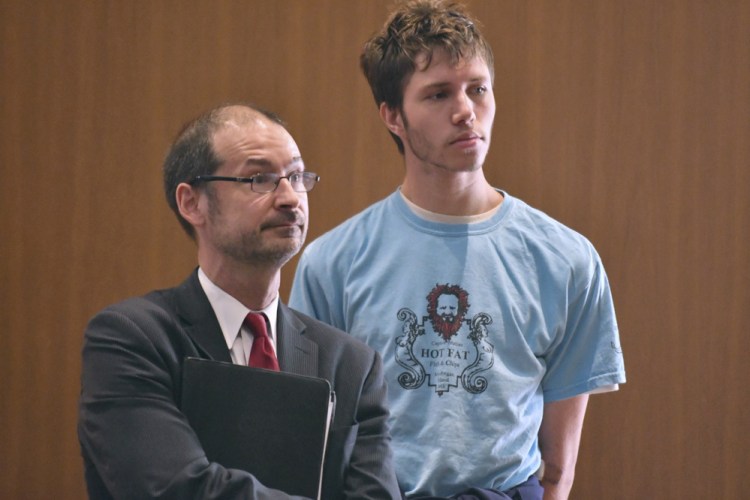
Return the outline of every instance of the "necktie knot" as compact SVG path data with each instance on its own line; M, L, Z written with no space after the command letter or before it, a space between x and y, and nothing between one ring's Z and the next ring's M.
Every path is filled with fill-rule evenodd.
M268 337L265 315L261 313L250 312L247 315L244 322L256 338L260 336Z
M249 366L257 367L277 371L279 371L279 365L269 337L267 332L265 315L261 313L255 313L251 312L246 316L245 323L252 333L254 338L248 362Z

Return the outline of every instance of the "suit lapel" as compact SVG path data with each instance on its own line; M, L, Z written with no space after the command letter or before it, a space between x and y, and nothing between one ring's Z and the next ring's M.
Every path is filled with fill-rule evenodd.
M174 289L175 307L183 327L201 352L209 358L221 361L231 362L231 357L213 309L200 284L196 270L180 285ZM283 303L279 301L279 313L277 319L277 344L279 364L283 371L311 376L318 376L318 345L304 336L306 325Z
M277 332L278 338L277 342L279 363L282 371L311 376L318 376L318 345L304 336L305 326L284 303L279 302L279 312L277 322Z
M175 306L183 328L203 353L211 359L222 361L231 362L231 357L215 314L200 284L196 270L180 285L175 290Z

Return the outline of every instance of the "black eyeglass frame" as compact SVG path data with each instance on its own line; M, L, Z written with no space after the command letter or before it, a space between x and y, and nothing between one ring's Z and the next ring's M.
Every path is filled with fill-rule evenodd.
M224 181L231 182L246 183L250 184L251 190L258 193L263 194L273 192L277 189L282 179L287 179L290 183L295 192L310 192L320 180L320 176L313 172L305 171L301 172L293 172L285 176L273 173L259 173L249 177L216 176L214 175L199 175L188 181L188 184L193 185L203 182ZM258 177L268 177L275 178L273 189L266 191L257 191L255 187ZM312 182L311 188L300 191L294 188L294 184L290 178L294 176L302 176L301 186L305 187L305 182Z

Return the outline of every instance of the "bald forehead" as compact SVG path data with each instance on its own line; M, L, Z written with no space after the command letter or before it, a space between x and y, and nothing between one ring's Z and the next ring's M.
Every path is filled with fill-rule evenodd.
M233 105L217 110L214 120L220 127L229 125L232 126L272 125L282 126L274 122L259 112L249 107L238 105Z
M281 138L286 141L293 141L290 134L283 125L260 112L248 107L240 105L235 105L217 110L212 120L214 124L212 139L215 148L223 141L250 133L266 140L269 136Z
M262 113L242 106L232 106L217 111L213 118L215 126L212 136L212 147L216 156L222 163L231 165L278 166L285 168L289 165L302 163L302 159L295 141L285 127ZM242 171L237 171L231 175L240 175Z

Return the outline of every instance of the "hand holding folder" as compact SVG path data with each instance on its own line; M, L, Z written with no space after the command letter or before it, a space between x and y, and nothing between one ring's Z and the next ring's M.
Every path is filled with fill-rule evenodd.
M197 435L209 460L226 467L244 470L252 474L264 485L295 495L320 498L326 444L336 399L327 380L284 372L271 371L205 359L187 358L184 363L181 408Z

